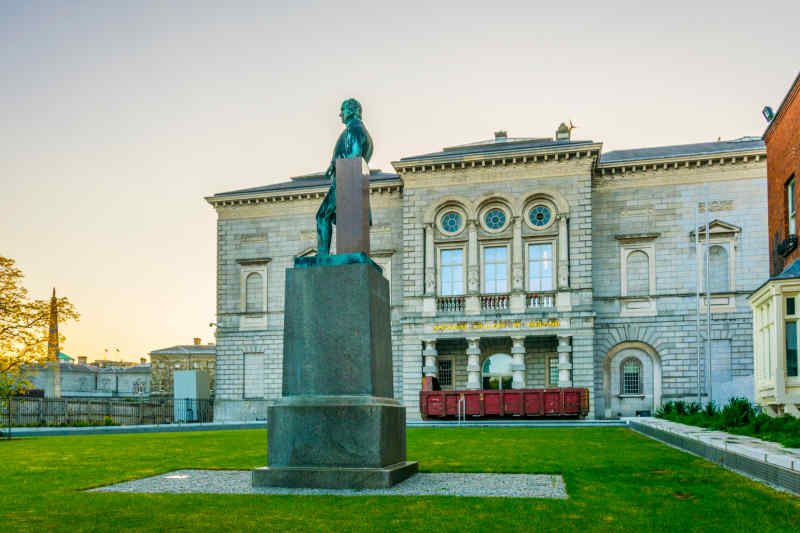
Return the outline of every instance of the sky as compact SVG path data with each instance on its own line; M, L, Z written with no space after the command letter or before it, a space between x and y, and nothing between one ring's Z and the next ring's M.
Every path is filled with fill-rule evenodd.
M501 128L513 137L551 137L560 122L574 121L573 138L601 141L605 150L692 143L763 134L766 124L760 110L767 104L776 109L800 69L800 44L796 32L800 2L581 2L364 2L236 2L48 2L0 0L0 255L13 258L26 275L24 282L34 298L47 298L53 286L76 305L82 320L61 325L65 354L138 360L152 350L191 342L194 336L213 343L216 271L216 216L204 198L215 193L285 181L290 177L324 170L340 130L339 105L348 97L358 98L376 148L370 166L391 171L391 160L492 137Z

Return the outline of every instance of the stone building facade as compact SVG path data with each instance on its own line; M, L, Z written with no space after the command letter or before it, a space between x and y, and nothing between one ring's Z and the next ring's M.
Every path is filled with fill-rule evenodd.
M590 418L602 418L653 410L665 399L697 398L696 280L698 254L706 235L695 227L695 209L715 218L710 227L713 373L734 389L752 384L751 325L745 297L767 273L765 147L759 138L603 153L601 142L571 140L565 127L553 138L510 138L502 131L489 140L394 161L395 173L371 172L370 199L372 208L371 255L390 282L395 397L405 404L409 420L419 419L419 395L423 375L437 376L443 389L581 387L590 390ZM206 199L217 211L217 380L215 420L240 419L281 394L284 279L296 256L316 253L315 213L328 188L320 173L273 185L218 194ZM704 206L703 184L708 184L711 202Z
M45 365L30 369L27 373L32 388L44 391L45 397L56 398L53 388L54 381L57 377L60 389L59 397L64 398L72 397L101 398L107 397L138 398L149 396L151 387L150 365L145 362L126 367L113 367L99 368L95 366L86 364L86 357L79 357L78 363L61 361L59 365L59 372L55 373L51 365Z
M203 345L200 338L194 338L192 345L181 345L150 351L152 375L152 396L173 397L173 372L181 370L194 370L206 373L209 377L210 394L213 398L215 386L216 358L216 344Z

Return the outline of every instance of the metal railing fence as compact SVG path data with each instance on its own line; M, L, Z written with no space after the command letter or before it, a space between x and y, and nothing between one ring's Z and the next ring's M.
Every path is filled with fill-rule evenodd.
M176 423L213 422L213 400L174 399L167 398L125 399L97 398L43 398L11 397L0 399L0 422L3 428L14 427L68 427L118 425L170 424Z

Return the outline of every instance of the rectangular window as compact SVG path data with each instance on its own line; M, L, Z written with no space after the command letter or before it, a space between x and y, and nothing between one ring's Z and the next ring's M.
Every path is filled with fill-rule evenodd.
M547 360L548 368L548 374L547 387L554 387L558 386L559 380L559 364L557 356L553 356Z
M786 322L786 373L788 377L798 377L798 363L797 340L797 322Z
M636 395L641 393L640 380L641 368L637 362L629 361L623 364L623 394L630 395Z
M244 356L244 398L264 398L264 353L246 353Z
M508 292L507 259L507 247L503 246L497 247L484 247L484 293L491 294Z
M553 290L553 246L551 242L544 244L530 244L528 248L529 252L528 259L529 291L549 291Z
M463 249L452 249L448 250L441 250L440 255L441 296L459 296L464 294L463 267L464 253Z
M795 315L795 298L793 297L788 297L786 300L786 314L789 315Z
M786 186L787 206L788 230L788 235L796 235L796 214L795 197L794 178L789 180Z
M452 359L437 359L438 373L438 379L440 387L445 388L451 388L453 383L453 363Z

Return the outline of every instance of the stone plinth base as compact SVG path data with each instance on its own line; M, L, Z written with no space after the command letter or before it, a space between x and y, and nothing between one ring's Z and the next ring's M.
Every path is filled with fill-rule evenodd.
M402 462L380 468L349 468L327 467L269 467L259 468L252 471L252 487L322 488L329 489L375 489L388 488L410 477L418 472L418 462Z
M268 408L268 466L273 467L331 467L354 468L379 468L406 461L405 410L396 400L366 396L313 396L283 398Z

